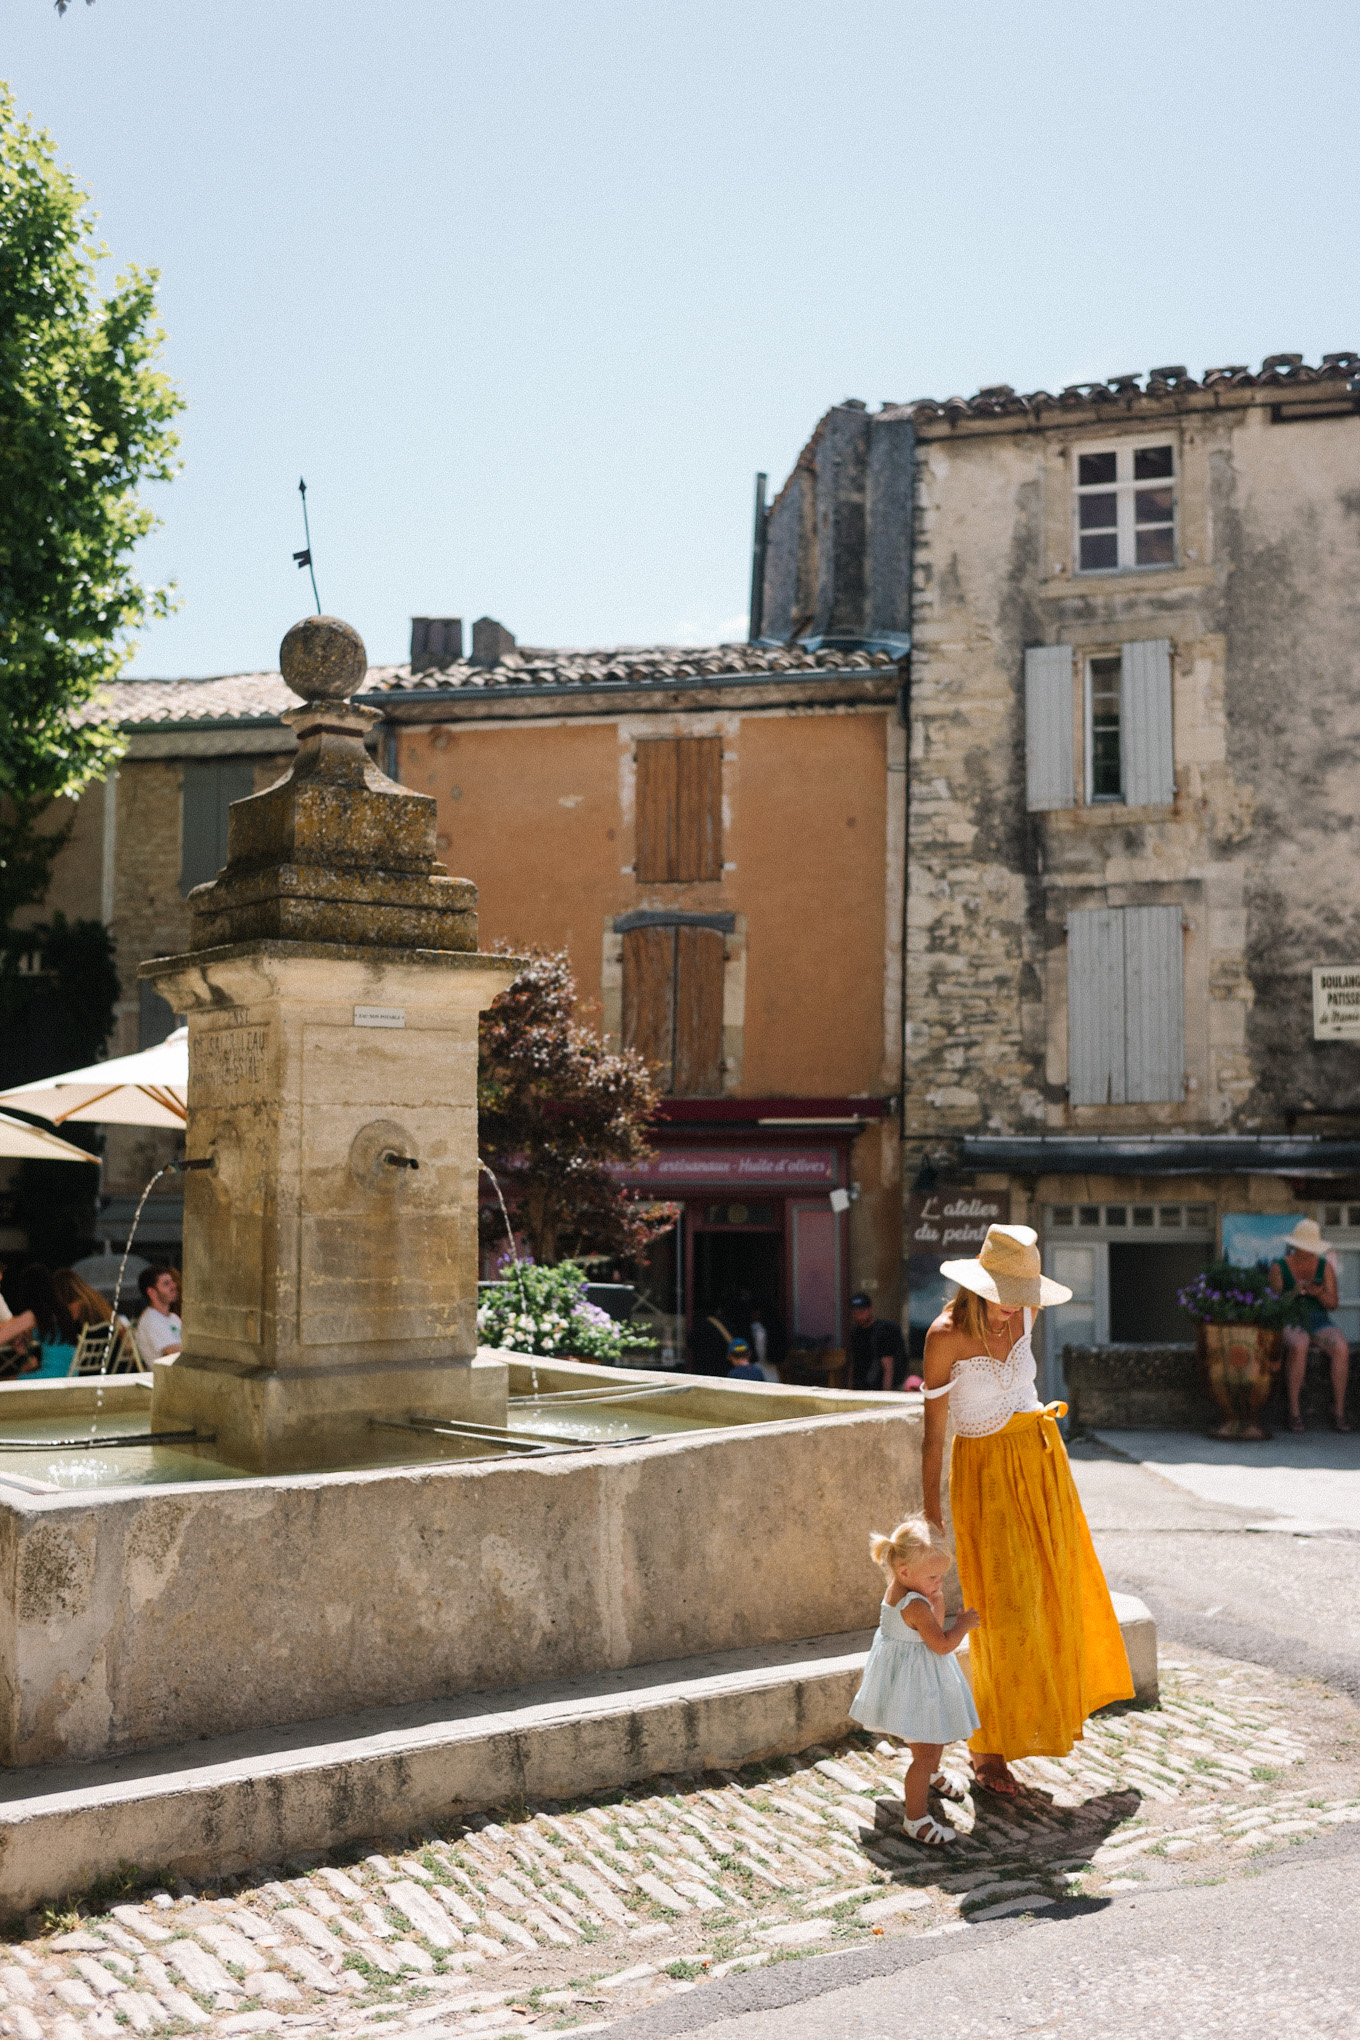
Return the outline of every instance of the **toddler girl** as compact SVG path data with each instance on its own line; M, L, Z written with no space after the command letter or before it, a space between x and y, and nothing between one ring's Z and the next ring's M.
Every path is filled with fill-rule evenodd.
M942 1586L951 1559L929 1522L915 1518L899 1525L890 1536L873 1535L869 1552L888 1580L879 1626L849 1715L866 1728L906 1740L912 1760L904 1782L904 1834L925 1846L940 1846L954 1837L929 1814L927 1797L930 1786L945 1792L948 1780L937 1769L944 1744L970 1736L980 1724L969 1686L953 1654L980 1619L970 1608L946 1627Z

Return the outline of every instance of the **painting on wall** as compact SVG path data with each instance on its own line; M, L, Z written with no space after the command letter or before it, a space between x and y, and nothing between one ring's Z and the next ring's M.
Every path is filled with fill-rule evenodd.
M1253 1213L1224 1213L1222 1220L1223 1256L1234 1265L1244 1267L1283 1258L1286 1237L1298 1222L1300 1213L1268 1214Z

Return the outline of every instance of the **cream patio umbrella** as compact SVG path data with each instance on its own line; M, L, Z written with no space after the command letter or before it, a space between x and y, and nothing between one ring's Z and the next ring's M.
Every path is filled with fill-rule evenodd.
M41 1128L29 1125L0 1112L0 1157L60 1161L77 1161L98 1165L99 1157L80 1148Z
M40 1116L58 1125L66 1122L139 1125L183 1129L187 1118L188 1028L180 1027L154 1048L19 1086L0 1094L0 1109L9 1106Z

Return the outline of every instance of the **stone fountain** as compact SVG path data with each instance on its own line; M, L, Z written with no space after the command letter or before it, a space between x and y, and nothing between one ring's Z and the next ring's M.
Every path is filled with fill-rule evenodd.
M436 801L386 779L364 748L376 714L350 701L368 670L364 644L349 624L319 615L290 629L279 652L283 678L304 705L285 715L300 743L291 771L275 785L230 807L226 868L190 894L191 950L143 965L141 972L189 1023L190 1065L186 1179L184 1351L156 1369L152 1428L211 1434L215 1458L259 1474L354 1463L372 1454L374 1420L468 1419L505 1424L506 1367L476 1360L477 1234L476 1078L478 1014L511 979L516 961L477 952L476 888L435 861Z

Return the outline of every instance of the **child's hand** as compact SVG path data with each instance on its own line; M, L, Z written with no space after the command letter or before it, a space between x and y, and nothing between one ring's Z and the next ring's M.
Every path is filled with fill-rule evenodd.
M974 1609L970 1608L963 1611L958 1620L956 1626L964 1632L968 1632L980 1627L981 1621L980 1614Z

